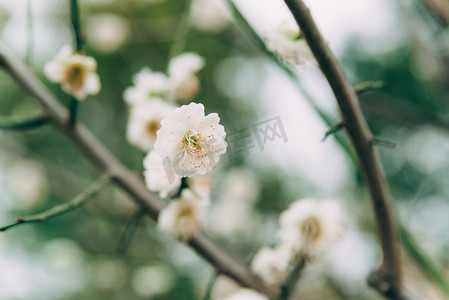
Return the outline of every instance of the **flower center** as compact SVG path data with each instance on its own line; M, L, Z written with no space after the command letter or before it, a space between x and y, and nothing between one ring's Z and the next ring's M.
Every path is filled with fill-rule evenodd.
M146 128L149 133L154 136L155 136L157 131L161 128L161 125L160 120L151 120L146 124Z
M181 209L178 214L178 218L192 218L194 215L193 210L192 208L187 206Z
M186 151L191 154L197 157L202 157L206 155L207 154L206 143L206 138L200 133L194 130L191 130L186 133L182 141L183 144Z
M82 88L86 71L84 66L81 64L76 63L78 64L73 64L67 67L66 72L65 70L64 78L63 82L67 85L68 85L71 90L76 91L80 90Z
M291 40L294 41L300 40L302 36L301 35L300 31L293 30L289 30L285 32L286 37Z
M318 218L314 216L312 216L305 220L305 221L302 225L302 230L308 242L314 243L318 240L321 235L321 226L320 222Z
M150 90L148 93L148 97L149 99L154 98L164 98L165 95L164 94L162 91Z

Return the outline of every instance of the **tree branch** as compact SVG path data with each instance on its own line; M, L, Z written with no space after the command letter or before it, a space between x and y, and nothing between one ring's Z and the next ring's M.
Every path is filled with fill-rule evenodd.
M11 228L22 224L33 223L42 223L48 220L72 211L81 206L88 200L90 199L98 193L108 184L110 180L107 176L103 176L103 177L93 184L85 191L80 194L71 200L65 203L56 206L48 210L41 213L29 216L23 217L17 217L15 222L5 226L0 227L0 231L5 231Z
M308 9L302 0L284 0L295 18L313 53L323 73L327 79L334 93L339 106L343 122L356 152L359 165L371 196L376 222L377 231L379 236L383 255L382 262L375 274L381 274L383 288L376 287L382 293L392 299L408 299L401 289L401 267L398 231L391 207L390 194L378 154L372 143L373 138L361 111L356 94L346 78L342 70L318 29Z
M18 83L24 89L40 104L47 113L51 121L75 146L101 171L114 180L115 184L129 194L132 198L152 219L156 220L163 205L159 199L147 190L141 178L128 169L79 121L70 127L68 112L43 85L32 72L20 61L13 56L0 41L0 64ZM222 274L227 275L243 286L253 288L273 299L275 298L276 291L268 287L259 279L252 274L246 266L234 260L231 256L202 234L198 234L188 243L194 250Z

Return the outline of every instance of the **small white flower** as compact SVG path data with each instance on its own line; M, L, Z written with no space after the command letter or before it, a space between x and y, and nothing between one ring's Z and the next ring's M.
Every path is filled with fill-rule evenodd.
M229 8L223 0L193 0L190 11L190 19L193 27L201 31L216 33L223 31L229 24L231 19L231 13Z
M264 248L260 249L254 258L251 264L251 269L255 274L259 276L269 285L273 286L277 286L285 282L287 275L288 275L289 265L292 258L291 256L291 252L288 248L280 246L276 248Z
M168 72L170 80L171 92L171 97L185 101L190 101L198 92L200 88L200 82L196 73L203 68L205 64L205 62L203 58L197 54L193 53L184 53L171 59L168 68Z
M168 117L162 120L161 124L161 128L157 133L157 140L154 146L154 150L161 156L163 160L171 163L173 172L182 177L191 176L195 174L203 175L213 169L218 162L221 155L225 153L227 145L225 138L226 134L223 126L219 124L219 117L215 112L205 116L204 111L204 107L202 104L190 103L174 110Z
M137 104L131 107L130 115L127 132L127 137L129 142L144 151L148 151L152 149L157 137L156 132L161 128L161 120L168 116L175 108L174 106L158 99L153 99L151 101Z
M180 186L181 182L180 177L174 174L170 169L165 167L161 158L155 151L151 151L145 158L143 163L145 168L144 175L147 188L151 191L159 192L160 197L164 198L164 197L177 191Z
M345 230L345 217L337 201L330 200L319 202L309 199L304 199L295 202L285 211L280 216L280 237L282 242L296 252L300 252L307 255L312 259L322 255L341 237Z
M274 28L267 32L266 38L267 40L266 45L268 50L276 53L280 59L293 64L300 64L304 63L313 59L313 56L304 38L300 34L300 30L296 27L291 25L287 22L282 22L279 26Z
M221 299L222 300L269 300L269 298L259 293L254 290L246 288L241 288L236 292L226 297Z
M179 199L172 200L167 207L162 210L158 219L158 227L171 234L175 237L185 242L191 239L192 236L200 232L206 208L207 202L199 198L191 191L187 189L184 189Z
M155 98L164 98L169 88L169 82L167 76L161 72L154 72L148 68L144 68L134 76L133 79L133 86L127 88L124 93L124 100L130 105L135 105L140 103L144 103L151 100Z
M67 93L73 96L79 100L84 100L89 94L94 95L100 91L101 86L98 74L96 72L97 68L97 64L95 59L80 53L75 53L70 46L65 45L58 53L54 60L47 63L44 68L44 73L51 82L60 83L63 90Z

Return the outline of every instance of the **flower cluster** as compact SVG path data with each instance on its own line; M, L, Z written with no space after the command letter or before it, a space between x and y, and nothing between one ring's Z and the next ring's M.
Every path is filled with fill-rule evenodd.
M296 263L298 259L302 259L313 262L321 258L336 241L341 237L345 230L344 215L337 201L331 200L327 200L319 202L311 199L303 199L295 202L285 211L280 216L280 227L279 234L281 243L274 248L263 248L257 253L252 262L251 268L254 273L258 275L268 284L272 286L278 286L285 281L292 264Z
M44 68L44 73L51 82L60 83L63 91L73 96L79 100L85 100L88 94L95 95L100 91L101 86L98 74L96 72L97 68L97 64L94 58L86 56L80 52L75 52L68 44L59 51L54 60L47 63Z
M275 53L281 59L292 64L302 64L313 59L313 56L307 44L300 31L297 27L291 25L287 22L284 22L267 32L266 37L266 43L267 49Z
M130 107L130 115L127 133L128 141L142 150L148 152L143 162L145 180L148 190L160 193L160 197L165 198L171 195L172 200L159 216L158 224L161 229L168 232L182 241L187 241L196 233L200 231L211 188L211 181L204 175L213 169L226 149L227 145L225 139L226 134L223 126L219 124L220 119L216 113L205 115L204 106L195 102L176 108L172 100L189 101L199 92L200 83L197 75L198 71L204 67L204 59L195 53L185 53L171 59L168 65L168 75L145 68L135 75L133 79L134 85L126 89L124 93L124 100Z
M174 100L179 100L185 102L189 101L199 92L200 84L197 72L204 67L204 59L198 55L193 53L185 53L173 58L169 63L168 70L168 76L161 72L157 72L145 67L133 77L133 86L127 88L124 93L123 97L125 101L130 107L130 116L128 124L127 137L129 142L143 151L151 151L156 140L156 132L161 128L161 120L168 116L176 107L172 104Z
M150 152L144 162L146 183L149 189L153 191L159 191L161 196L171 195L182 188L180 197L173 200L162 212L159 219L159 227L184 241L191 238L199 230L210 193L211 184L207 177L203 176L215 167L221 156L226 151L225 132L223 126L219 124L219 118L217 114L204 115L204 105L193 103L177 108L161 121L161 127L157 132L157 138L154 146L154 150ZM187 187L182 185L183 179Z

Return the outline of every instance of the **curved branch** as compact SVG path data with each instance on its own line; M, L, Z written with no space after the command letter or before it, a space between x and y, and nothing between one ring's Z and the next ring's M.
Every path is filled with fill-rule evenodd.
M381 280L382 289L377 289L382 293L392 299L407 299L401 289L401 268L399 239L397 226L392 212L389 188L387 184L378 154L372 143L373 137L362 114L356 94L346 78L342 70L324 39L318 29L308 9L302 0L284 0L298 24L333 91L339 106L345 128L356 151L359 165L371 196L373 209L375 214L377 230L381 244L383 257L381 265L376 272Z
M159 199L147 190L141 178L125 167L82 123L78 122L71 126L69 113L65 107L59 103L31 71L22 62L11 55L7 48L0 41L0 65L17 81L19 85L39 103L47 113L50 120L94 165L100 170L113 179L116 184L129 194L132 198L152 219L156 220L163 205ZM268 287L252 274L246 266L234 260L231 256L202 234L198 234L188 243L194 250L222 274L227 275L243 286L255 289L273 299L275 298L276 291Z

